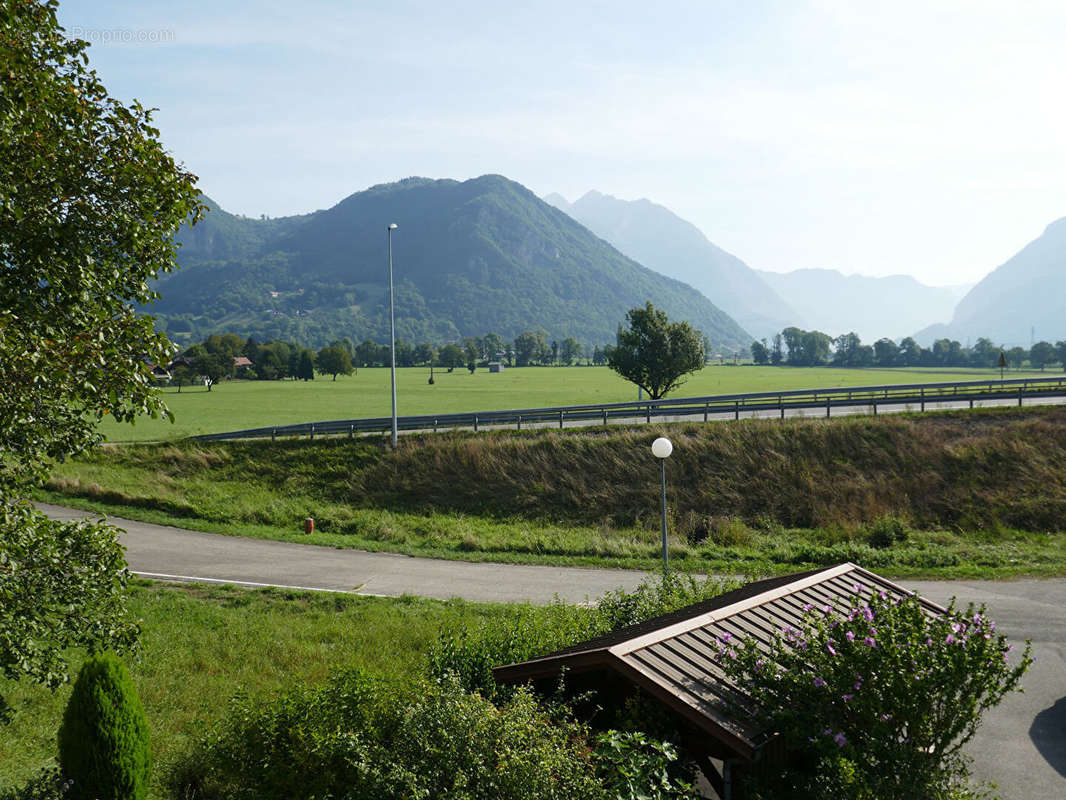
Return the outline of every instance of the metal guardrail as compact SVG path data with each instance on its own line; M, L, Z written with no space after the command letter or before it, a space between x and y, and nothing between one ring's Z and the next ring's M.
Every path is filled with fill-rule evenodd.
M870 408L875 415L879 406L914 406L924 412L928 403L968 401L971 409L975 401L1016 399L1020 406L1025 398L1066 397L1066 375L1058 377L791 390L614 403L442 414L400 416L397 421L399 430L437 431L441 429L471 428L475 431L489 427L514 426L518 429L527 426L599 422L605 425L614 419L635 423L672 418L702 417L705 422L713 415L731 414L738 420L741 414L778 411L783 419L787 411L801 409L824 409L827 417L836 408ZM391 430L391 416L290 424L195 436L190 438L205 441L326 435L354 435Z

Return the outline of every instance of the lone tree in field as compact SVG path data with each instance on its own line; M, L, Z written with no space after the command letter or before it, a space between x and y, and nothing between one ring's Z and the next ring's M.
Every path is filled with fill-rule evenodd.
M0 369L0 675L13 679L24 677L54 687L67 679L66 648L79 646L94 650L127 647L136 637L137 627L126 607L126 565L113 527L97 522L61 523L50 520L22 499L47 475L53 461L82 451L100 441L96 426L105 415L124 423L145 412L157 417L167 412L149 374L149 363L167 364L174 351L168 340L133 306L154 300L148 281L174 268L173 234L183 221L200 216L195 178L178 166L160 143L148 111L135 101L129 107L110 97L86 62L88 43L67 37L56 21L56 3L39 0L0 0ZM0 719L5 707L0 687Z
M650 399L660 399L681 384L684 376L703 367L705 360L705 349L702 334L683 321L671 323L664 312L656 310L649 301L644 308L633 308L627 314L628 329L620 330L617 337L617 345L608 350L608 365L624 378L646 391Z
M315 365L319 372L332 375L334 382L338 374L351 375L353 371L353 366L348 351L338 346L329 346L321 349L315 359Z

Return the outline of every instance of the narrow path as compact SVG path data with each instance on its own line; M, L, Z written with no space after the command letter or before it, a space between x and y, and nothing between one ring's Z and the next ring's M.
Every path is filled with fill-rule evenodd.
M545 604L555 596L577 602L620 587L633 588L648 574L634 571L457 562L209 534L116 518L109 520L124 531L120 536L132 571L147 578L260 586L266 585L389 596L409 594L445 599L458 596L473 601L528 601ZM968 749L978 778L997 781L1002 800L1058 800L1066 796L1066 579L1005 581L899 581L904 585L943 605L956 596L960 604L987 603L991 616L1019 645L1031 638L1036 662L1024 680L1025 694L1013 694L987 716L979 733ZM94 515L88 512L39 503L37 507L55 519L71 519Z

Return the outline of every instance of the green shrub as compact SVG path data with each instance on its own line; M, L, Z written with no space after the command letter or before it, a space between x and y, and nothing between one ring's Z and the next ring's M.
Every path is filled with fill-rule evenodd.
M148 730L145 714L124 664L116 655L108 653L91 657L84 663L72 690L58 735L60 768L63 776L71 781L70 796L76 800L143 800L147 795L150 761Z
M477 694L465 693L455 680L421 683L406 692L355 671L338 676L321 688L297 690L267 705L240 698L233 703L231 716L171 767L165 782L173 796L199 800L294 800L330 797L342 800L438 799L443 800L532 800L542 798L604 799L582 728L575 723L548 719L527 692L521 692L499 708Z
M679 760L677 750L668 742L652 739L642 732L624 732L611 730L596 736L598 767L601 778L612 800L685 800L699 797L689 782L676 778L672 769Z
M1005 694L1016 689L1031 660L1029 645L1014 663L1007 657L1011 648L981 607L959 612L952 606L942 617L929 614L914 597L891 601L883 595L857 600L846 610L808 608L799 630L788 627L777 633L769 650L752 640L719 642L721 664L735 684L747 687L757 710L736 709L737 713L754 713L762 725L781 734L794 757L786 763L764 767L753 789L753 797L821 798L826 797L887 798L918 797L937 800L967 796L968 760L961 748L974 736L983 712L999 703Z
M908 535L906 527L900 519L893 516L887 515L879 518L867 527L867 541L874 548L883 549L906 541Z
M69 782L64 781L56 768L49 768L42 771L21 787L0 790L0 800L68 800L71 796Z

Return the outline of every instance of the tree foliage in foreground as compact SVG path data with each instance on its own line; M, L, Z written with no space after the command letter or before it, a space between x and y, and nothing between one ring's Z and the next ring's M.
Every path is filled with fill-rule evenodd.
M148 362L165 363L172 351L166 337L154 331L151 319L138 316L130 305L154 299L147 281L174 267L172 235L182 221L198 215L193 176L179 168L162 147L148 111L136 102L128 107L110 97L87 63L87 42L66 38L56 19L56 3L43 0L0 0L0 261L0 669L9 677L24 675L53 685L65 677L59 651L72 642L102 648L128 643L131 631L121 600L120 558L112 528L85 524L59 525L19 504L27 489L46 475L51 461L82 451L97 441L96 424L105 414L126 422L140 414L165 415L165 408L152 389Z
M774 769L763 769L754 790L756 797L822 798L827 797L883 798L917 797L940 800L967 796L968 759L961 749L975 734L983 713L1016 688L1032 660L1029 647L1012 663L1006 637L996 631L983 606L959 611L952 605L944 615L931 614L913 597L892 600L883 595L854 600L848 607L806 607L801 629L787 627L777 632L768 653L752 640L720 639L718 647L725 672L754 699L754 716L763 726L781 734L794 756Z
M670 323L665 312L657 310L649 301L645 307L631 309L627 314L628 329L618 331L617 344L608 351L608 365L621 376L646 391L651 399L659 399L681 384L684 376L703 367L706 353L702 334L685 322Z

